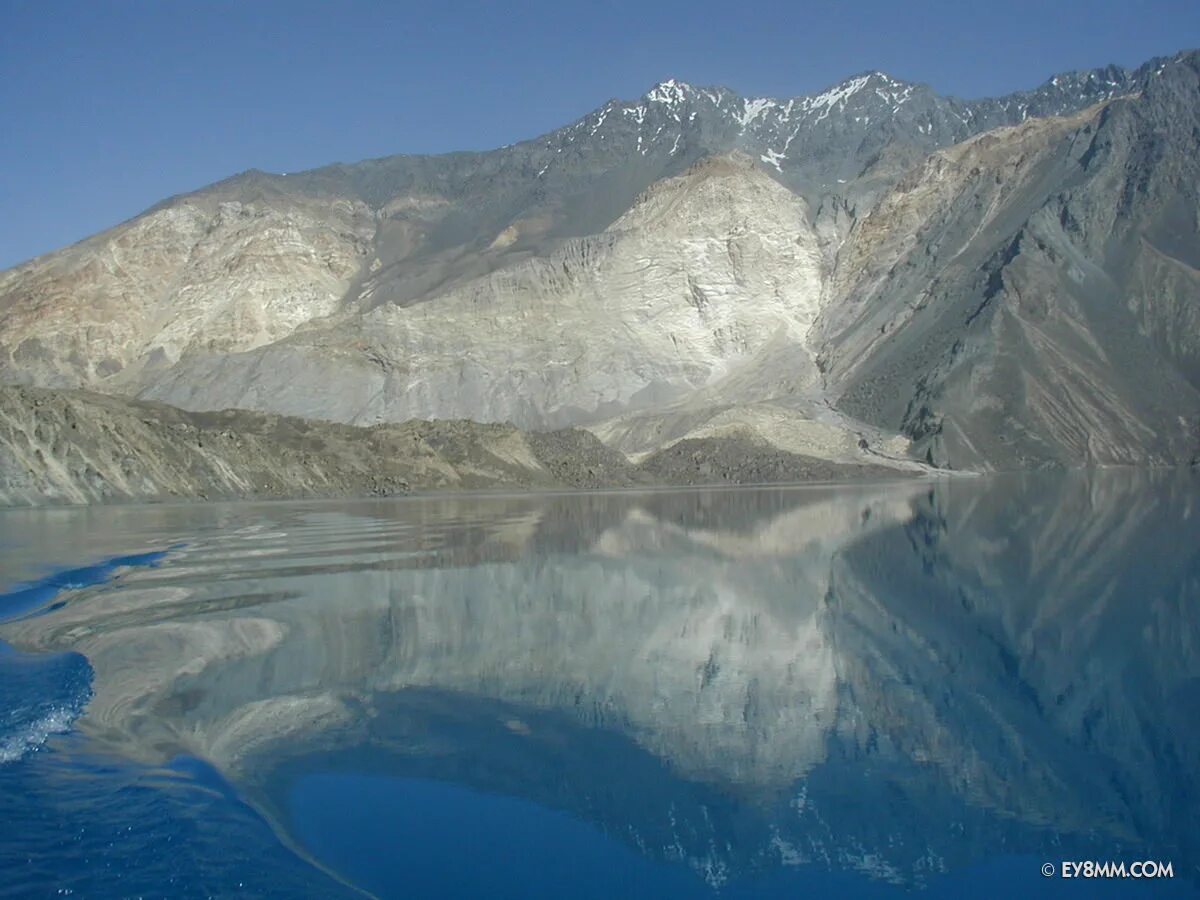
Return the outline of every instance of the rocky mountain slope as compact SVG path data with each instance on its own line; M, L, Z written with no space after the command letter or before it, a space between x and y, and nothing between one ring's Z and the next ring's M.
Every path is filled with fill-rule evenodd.
M1015 468L1035 463L1158 464L1194 460L1200 452L1200 172L1194 148L1200 129L1200 68L1193 56L1188 64L1168 68L1136 97L1099 104L1074 115L997 130L932 155L856 226L843 251L851 262L840 270L821 332L828 387L843 411L901 429L938 463Z
M238 410L195 414L164 405L76 391L0 387L0 506L187 499L384 496L417 490L595 488L653 484L760 483L770 481L816 481L907 476L913 471L881 457L875 462L831 459L779 449L763 441L727 436L685 442L652 454L638 466L588 432L576 428L526 434L509 425L454 421L410 421L367 428Z
M844 461L858 453L972 469L1189 462L1200 450L1200 205L1195 141L1200 129L1200 55L1193 51L1127 71L1115 67L1054 77L1036 90L983 101L959 101L875 72L857 76L817 95L777 101L665 81L635 102L612 101L556 133L486 153L394 157L285 175L249 172L165 203L105 233L0 274L0 380L129 395L196 410L242 408L367 426L416 418L471 419L539 430L581 425L635 460L685 441L746 438L818 458Z

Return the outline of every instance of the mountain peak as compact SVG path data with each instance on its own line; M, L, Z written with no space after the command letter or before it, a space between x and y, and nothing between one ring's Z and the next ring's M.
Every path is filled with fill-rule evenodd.
M644 99L649 102L662 103L669 105L674 105L685 102L689 94L694 92L693 87L687 83L671 78L656 84L644 95Z
M869 80L895 86L909 86L911 83L904 80L895 78L887 73L879 70L872 70L872 71L860 73L860 77L865 77Z

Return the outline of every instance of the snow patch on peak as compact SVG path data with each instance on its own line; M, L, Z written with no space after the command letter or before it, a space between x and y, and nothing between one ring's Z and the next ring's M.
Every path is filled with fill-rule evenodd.
M809 109L818 109L823 108L828 110L838 103L843 103L859 91L866 87L870 79L869 74L853 78L808 99L807 105Z
M692 90L691 86L684 82L669 79L654 86L644 97L648 102L661 103L671 106L683 103L688 99L688 93Z
M913 91L912 86L889 80L886 87L875 87L874 92L881 100L892 105L892 113L898 112L900 107L910 99Z
M736 118L744 131L752 122L768 110L777 106L776 100L768 98L743 99L743 112Z
M887 85L900 88L911 87L908 83L894 78L886 73L881 71L873 71L868 74L868 77L882 82Z
M601 111L596 121L591 129L590 133L593 137L603 125L611 109L611 105L606 105Z

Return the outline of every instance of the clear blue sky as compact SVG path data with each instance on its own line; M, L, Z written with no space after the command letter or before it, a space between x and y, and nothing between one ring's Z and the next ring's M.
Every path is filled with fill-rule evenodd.
M850 0L846 2L546 2L353 2L170 0L0 1L0 268L74 241L135 214L165 197L253 167L282 172L388 154L489 148L540 134L578 117L611 97L634 97L669 76L699 84L724 84L745 94L788 96L814 91L857 71L876 69L970 98L1034 86L1057 71L1115 62L1127 65L1200 44L1200 0L1036 0Z

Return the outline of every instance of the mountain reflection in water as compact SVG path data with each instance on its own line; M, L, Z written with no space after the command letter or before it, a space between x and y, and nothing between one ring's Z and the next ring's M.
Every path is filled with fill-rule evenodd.
M257 833L333 893L349 885L381 895L610 896L618 894L760 896L804 887L879 896L914 887L957 895L978 871L1014 888L1063 890L1040 875L1041 861L1172 860L1176 878L1155 888L1194 892L1200 860L1200 482L1195 475L1113 472L847 487L538 496L409 498L397 501L113 508L0 514L0 567L31 579L38 562L92 563L97 547L114 555L173 548L152 568L124 569L115 580L62 593L45 613L8 621L0 636L25 653L72 651L92 666L91 698L66 735L0 770L0 813L38 814L11 796L13 771L82 753L157 770L196 759L271 828ZM0 862L47 854L36 836L0 832Z

